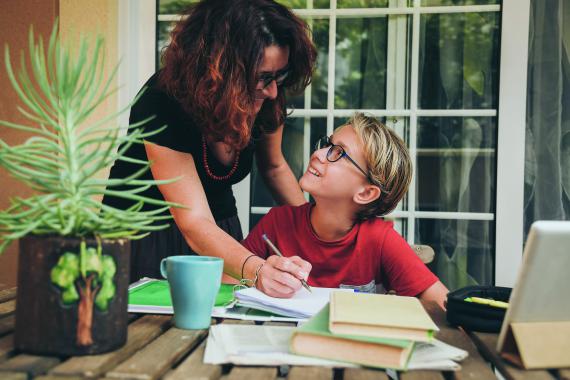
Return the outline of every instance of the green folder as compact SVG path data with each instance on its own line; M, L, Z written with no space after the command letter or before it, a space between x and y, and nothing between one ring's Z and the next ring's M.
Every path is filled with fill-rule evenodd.
M128 305L147 306L172 307L172 303L169 286L167 280L156 280L152 279L147 282L135 287L129 289L128 300ZM231 305L234 301L234 285L230 284L222 284L221 286L215 302L215 307L225 307Z

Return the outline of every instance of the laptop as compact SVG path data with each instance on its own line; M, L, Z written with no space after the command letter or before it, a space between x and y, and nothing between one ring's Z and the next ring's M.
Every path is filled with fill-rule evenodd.
M560 334L564 336L570 332L566 329L570 326L570 221L538 221L532 224L524 251L522 264L510 298L509 305L503 322L498 341L497 350L510 360L509 352L513 353L513 342L519 346L515 351L523 359L521 364L529 368L525 361L524 354L521 350L521 343L516 340L527 339L533 336L534 342L524 346L534 346L536 350L544 350L551 346L557 346L556 342L539 344L549 328L539 324L525 324L529 322L569 322L569 323L554 323L553 340L559 340ZM514 323L523 327L513 341L513 330L509 327ZM537 352L527 352L527 358L532 360L541 355ZM529 326L532 330L524 330Z

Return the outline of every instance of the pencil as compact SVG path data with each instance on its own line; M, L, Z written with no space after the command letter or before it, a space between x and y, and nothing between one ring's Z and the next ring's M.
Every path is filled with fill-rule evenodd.
M267 244L273 251L275 254L281 257L284 257L282 253L279 250L269 239L266 235L267 234L263 234L262 237L263 239ZM304 279L300 280L305 289L312 293L312 291L310 287Z

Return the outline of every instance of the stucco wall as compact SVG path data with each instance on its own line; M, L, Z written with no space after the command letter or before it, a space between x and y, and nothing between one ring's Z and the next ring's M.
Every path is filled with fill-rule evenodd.
M0 43L1 49L0 82L0 119L23 123L27 122L19 113L16 108L20 103L8 80L3 62L4 58L3 48L6 43L10 46L12 57L19 56L21 50L27 50L27 42L29 27L33 24L36 35L49 36L55 21L59 16L59 26L62 39L76 45L78 34L86 34L101 33L106 39L106 70L107 74L113 68L117 61L117 47L118 3L114 0L18 0L18 1L2 2L0 6ZM4 210L9 204L9 199L16 195L22 197L30 196L31 192L22 184L8 176L6 172L0 168L0 208ZM17 272L17 243L13 243L0 258L0 284L15 285ZM10 144L20 144L29 136L25 133L0 126L0 138ZM111 98L96 111L95 117L114 111L116 107L116 98Z

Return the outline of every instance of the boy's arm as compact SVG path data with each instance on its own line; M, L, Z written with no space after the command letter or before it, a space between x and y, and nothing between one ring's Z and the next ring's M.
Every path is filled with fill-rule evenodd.
M447 299L447 295L449 291L442 282L438 280L438 281L429 287L418 295L419 299L423 301L434 301L444 310L446 310L446 306L445 303Z
M380 276L387 290L394 290L398 295L407 296L415 296L421 299L434 300L442 305L445 298L442 298L441 294L446 294L447 290L439 280L425 265L402 237L391 227L385 235L384 240L380 249ZM425 292L424 298L421 298Z

